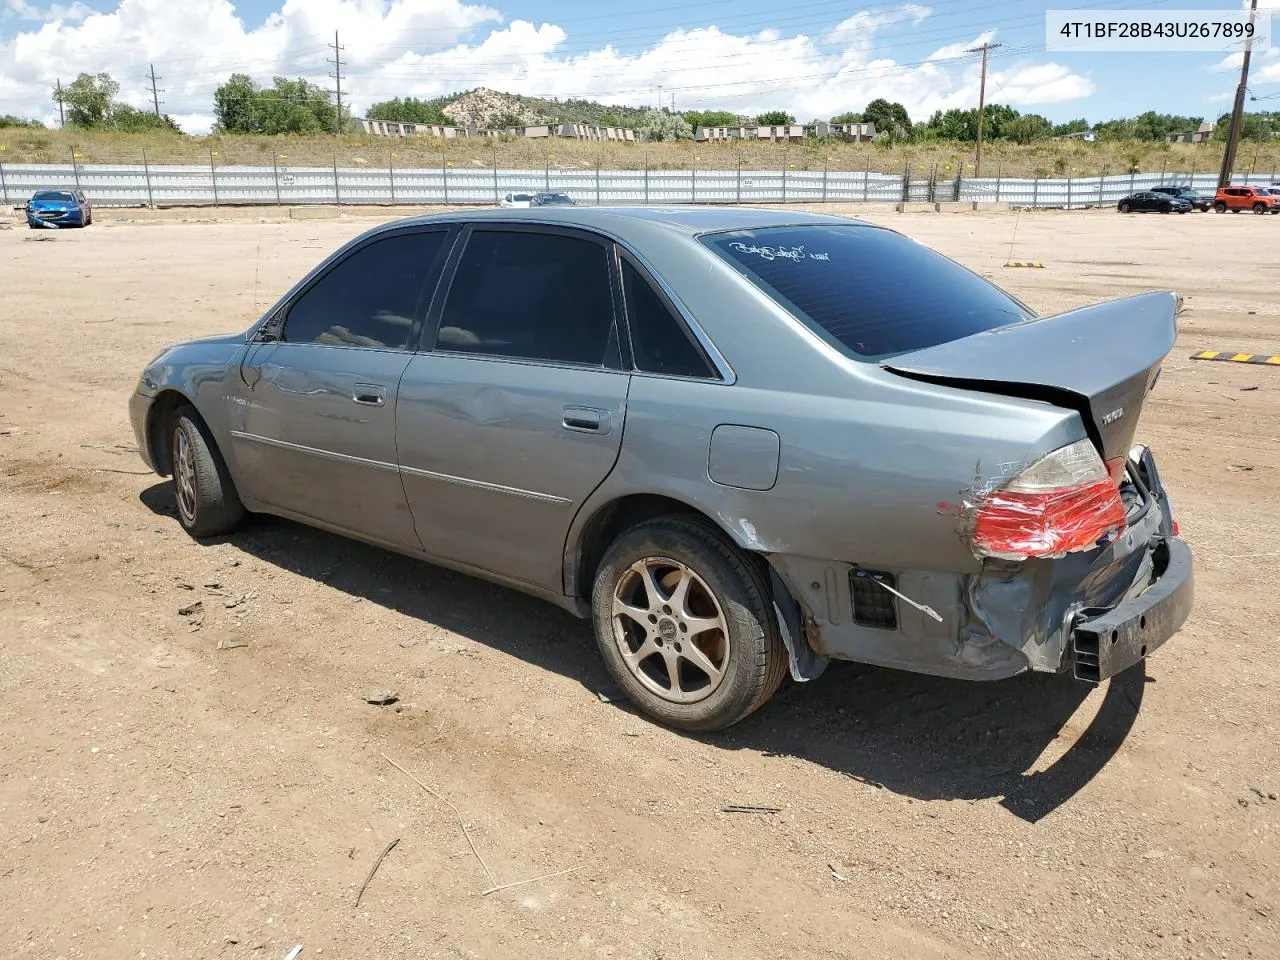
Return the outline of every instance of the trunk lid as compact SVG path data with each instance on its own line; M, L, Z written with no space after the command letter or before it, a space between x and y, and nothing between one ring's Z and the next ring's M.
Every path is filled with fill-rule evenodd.
M910 378L996 394L1041 400L1077 410L1105 460L1126 456L1133 442L1140 410L1159 373L1160 364L1175 344L1180 299L1170 290L1108 301L1051 316L1040 317L880 361L883 368Z

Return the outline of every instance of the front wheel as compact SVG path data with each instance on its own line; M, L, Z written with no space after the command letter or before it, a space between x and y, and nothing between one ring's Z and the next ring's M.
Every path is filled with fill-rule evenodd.
M1264 214L1268 212L1268 205L1261 203L1255 203L1252 208L1253 212L1258 215Z
M1220 214L1226 212L1227 208L1225 202L1219 201L1214 203L1213 208L1215 212Z
M714 731L730 726L766 703L783 680L789 662L772 609L767 585L757 563L703 522L669 516L641 523L622 534L606 552L595 578L592 600L596 640L610 673L638 708L663 724L690 731Z
M1129 213L1131 209L1130 205L1127 203L1121 203L1118 207L1118 211L1123 214Z
M239 498L226 466L208 429L193 407L185 406L176 411L172 422L171 437L172 478L179 521L187 532L197 538L221 536L238 528L244 520L245 510Z

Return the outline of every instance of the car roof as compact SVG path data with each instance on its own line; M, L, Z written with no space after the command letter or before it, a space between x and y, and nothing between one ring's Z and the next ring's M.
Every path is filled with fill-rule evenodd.
M397 221L387 227L465 220L474 222L526 220L540 223L580 227L624 235L632 225L658 225L690 236L708 232L803 225L854 225L871 227L875 225L844 217L774 209L689 205L683 206L558 207L526 212L501 209L459 210L441 214L433 214Z

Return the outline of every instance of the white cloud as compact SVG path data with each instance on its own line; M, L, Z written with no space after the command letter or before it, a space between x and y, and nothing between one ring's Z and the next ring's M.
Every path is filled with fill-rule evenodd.
M25 21L48 22L80 22L95 11L77 0L68 5L54 3L44 9L27 0L8 0L4 9L0 14L0 18L15 18Z
M971 41L956 43L944 46L933 52L928 59L932 61L943 61L958 58L974 48L993 41L997 31L993 29L981 33Z
M876 13L861 11L844 20L831 30L826 39L828 43L843 44L869 42L876 31L884 27L909 20L913 24L918 24L931 14L930 8L914 3L908 3L894 10Z
M377 100L406 95L430 97L478 86L530 95L591 98L636 105L652 102L657 87L684 109L715 107L746 113L783 107L804 120L862 107L876 96L901 101L916 120L940 108L977 104L977 65L948 66L952 45L939 48L928 62L904 65L876 50L876 33L893 24L915 25L929 16L928 7L911 3L889 13L857 13L815 37L772 30L738 35L710 26L675 30L636 53L623 53L608 43L592 48L555 23L509 22L490 6L461 0L287 0L258 27L247 30L231 0L122 0L111 12L54 15L54 8L41 8L42 24L0 40L0 88L6 89L5 111L50 119L55 112L48 96L56 78L107 71L122 83L122 99L142 107L150 98L143 76L152 61L162 78L164 108L192 133L208 130L213 89L235 71L266 81L273 75L300 76L329 87L328 44L336 27L345 46L344 89L357 112ZM1055 102L1091 94L1093 83L1059 64L1027 62L1004 67L994 58L987 95L1016 106ZM33 0L4 0L26 11ZM987 32L965 46L991 38Z

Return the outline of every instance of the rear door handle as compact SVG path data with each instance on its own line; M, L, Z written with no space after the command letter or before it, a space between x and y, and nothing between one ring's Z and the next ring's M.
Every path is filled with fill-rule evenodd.
M362 383L355 383L352 398L354 402L364 405L377 406L384 405L386 398L386 390L384 386Z
M568 406L563 409L562 426L566 429L579 432L609 433L609 415L608 411L595 408Z

